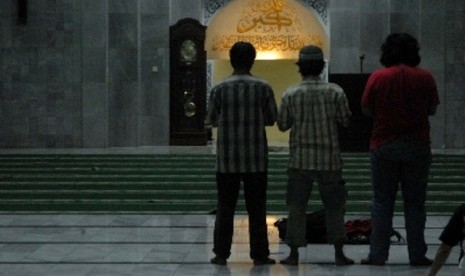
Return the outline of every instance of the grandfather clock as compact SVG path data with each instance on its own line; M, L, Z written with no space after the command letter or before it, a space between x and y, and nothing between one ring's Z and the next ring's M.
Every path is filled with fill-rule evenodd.
M200 24L197 20L190 18L186 18L178 21L175 25L170 26L170 145L206 145L206 133L204 124L206 111L206 53L204 47L206 27Z

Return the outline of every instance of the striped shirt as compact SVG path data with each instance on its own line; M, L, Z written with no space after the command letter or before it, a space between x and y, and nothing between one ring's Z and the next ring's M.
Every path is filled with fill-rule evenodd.
M221 173L239 173L266 172L268 164L268 150L265 126L271 126L275 123L277 115L277 108L273 91L270 85L265 81L249 75L233 75L217 85L212 90L210 96L207 118L207 122L213 126L218 127L217 136L217 171Z
M317 77L313 76L304 78L300 83L287 89L284 93L282 99L282 103L278 115L277 123L280 130L284 131L291 129L289 142L290 156L288 167L300 169L328 171L333 171L342 169L342 164L338 139L337 127L338 123L343 126L348 126L351 113L349 109L347 99L341 87L335 84L322 81Z

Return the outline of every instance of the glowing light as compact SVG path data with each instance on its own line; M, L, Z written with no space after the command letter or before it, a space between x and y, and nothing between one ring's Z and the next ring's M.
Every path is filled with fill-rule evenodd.
M282 54L279 53L274 51L258 51L257 54L256 59L259 60L275 60L284 59Z

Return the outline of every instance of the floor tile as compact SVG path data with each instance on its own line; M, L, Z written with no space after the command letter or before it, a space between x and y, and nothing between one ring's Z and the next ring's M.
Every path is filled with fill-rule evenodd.
M268 266L254 266L249 256L248 217L240 214L236 215L232 250L232 254L226 267L209 264L212 253L214 215L197 215L97 214L0 214L0 221L4 222L0 227L0 275L74 275L78 276L103 275L172 275L176 276L189 275L331 275L337 276L374 275L379 276L390 275L422 275L429 269L425 268L416 268L408 266L407 249L406 244L391 244L389 264L384 267L363 266L359 264L360 260L368 255L369 245L345 245L344 250L346 255L355 260L357 264L346 267L335 267L334 262L334 251L331 245L323 244L312 244L300 249L300 263L298 267L288 267L278 263L289 254L289 248L279 239L277 228L272 224L283 215L271 215L267 218L271 257L279 264ZM439 244L438 237L449 217L439 216L429 216L425 235L428 246L428 257L433 258ZM445 267L441 271L439 275L458 275L457 261L459 254L459 247L453 249ZM394 219L394 228L405 236L404 218L397 215Z

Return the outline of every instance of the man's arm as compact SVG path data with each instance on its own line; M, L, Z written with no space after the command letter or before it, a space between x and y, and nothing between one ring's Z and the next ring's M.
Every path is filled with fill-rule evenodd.
M463 204L456 208L456 209L443 230L439 238L442 242L437 252L430 271L428 275L433 276L439 271L446 261L453 247L459 243L463 238L464 221L465 209L465 204Z
M284 97L283 96L280 108L278 112L278 117L277 121L278 129L283 132L291 128L292 124L292 119L290 118L290 114L288 108L287 99Z
M215 104L216 99L215 95L214 90L213 90L210 95L210 98L208 103L207 114L206 123L211 125L213 127L217 127L218 125L218 111L216 107L216 102Z
M374 83L376 79L376 78L373 73L367 81L363 93L362 92L361 105L362 113L370 117L374 117L375 116L373 98L374 90Z
M268 126L273 126L277 119L277 107L273 92L270 87L270 92L265 105L265 110L264 115L265 125Z
M426 275L431 276L435 276L437 273L445 263L448 258L453 247L447 245L443 243L439 246L435 258L428 274Z
M350 123L350 118L352 114L350 110L347 98L344 93L345 92L341 92L338 103L338 114L337 119L339 124L343 127L348 127Z

